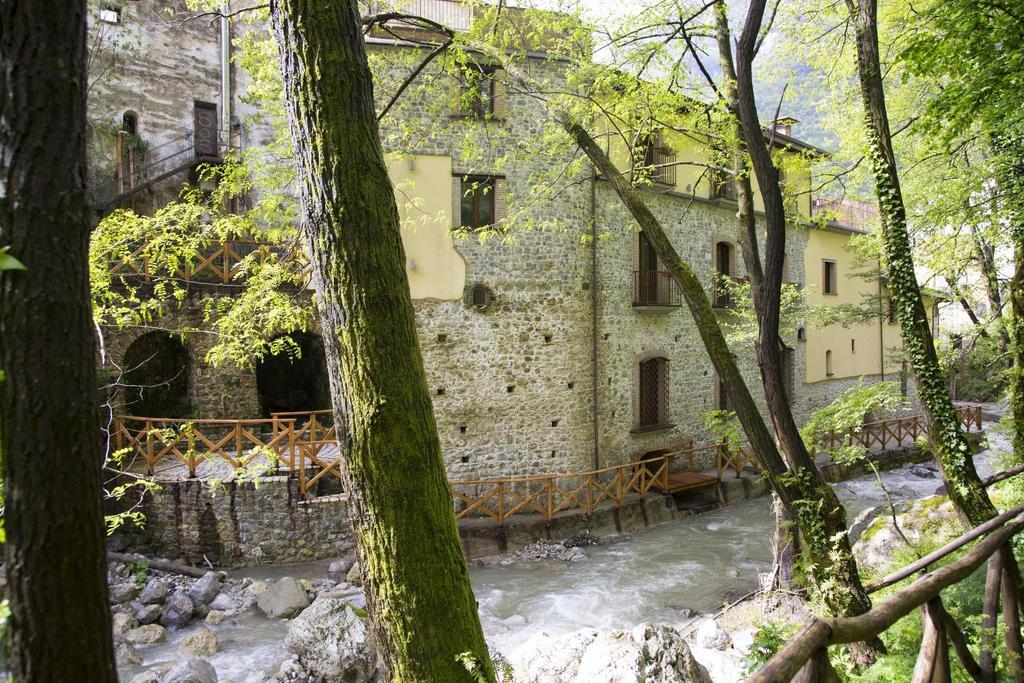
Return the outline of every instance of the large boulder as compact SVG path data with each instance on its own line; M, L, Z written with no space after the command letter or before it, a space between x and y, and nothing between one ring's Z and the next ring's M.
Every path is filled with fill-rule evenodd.
M139 623L144 625L154 623L158 621L162 613L162 607L157 604L149 604L147 605L143 605L136 611L135 616Z
M298 655L305 669L314 676L333 681L345 681L349 683L361 683L374 680L376 668L376 655L369 639L369 632L365 623L343 599L324 596L320 596L290 624L285 640L285 645L288 650Z
M300 581L291 577L283 577L268 587L264 592L260 593L257 602L258 609L270 618L292 618L310 605L308 596Z
M219 649L219 643L215 634L210 629L203 627L191 633L183 639L179 646L179 650L183 653L199 657L208 657L217 653Z
M120 612L112 614L112 629L114 634L123 634L139 626L139 622L135 616L129 613Z
M167 599L160 617L159 623L168 628L179 628L187 624L192 618L195 611L195 607L192 601L184 591L178 591Z
M351 556L347 556L332 562L329 566L327 572L328 576L333 582L338 583L345 581L348 573L355 564L355 557Z
M119 666L132 665L140 665L143 661L142 655L130 644L122 640L116 640L114 647L116 660Z
M204 660L200 659L189 659L176 664L162 679L162 683L217 683L218 679L216 672L213 666Z
M925 539L931 544L940 544L957 536L963 531L963 526L951 501L943 496L931 496L915 500L901 501L895 504L898 531L893 524L892 511L888 506L881 506L874 518L865 525L852 550L858 563L864 570L884 571L903 553L913 553L907 542L918 548Z
M134 645L148 645L163 642L166 638L166 629L158 624L149 624L132 629L123 634L124 641Z
M557 638L543 632L535 635L516 651L512 663L517 683L712 683L707 670L697 662L679 631L668 625L641 624L631 630L600 631L586 628Z
M154 577L149 580L139 596L139 601L144 604L161 604L166 597L169 591L167 582L163 578Z
M731 645L731 638L718 624L714 619L708 619L701 623L696 632L695 637L696 642L702 647L710 649L724 650Z
M139 594L139 588L133 583L121 583L109 587L109 597L111 604L120 604L133 601Z
M222 588L222 576L219 572L210 571L193 584L188 591L188 597L192 600L195 605L207 605L213 601L220 593Z

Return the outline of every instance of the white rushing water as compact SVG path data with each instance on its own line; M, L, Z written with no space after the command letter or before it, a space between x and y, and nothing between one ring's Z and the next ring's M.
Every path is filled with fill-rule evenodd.
M544 631L557 635L583 628L629 628L643 622L683 624L694 615L719 609L725 603L758 587L758 573L769 569L774 525L767 496L686 518L603 545L584 548L589 558L572 564L556 561L526 561L506 566L470 569L486 637L501 652L510 653L537 632ZM273 673L288 655L282 644L288 622L272 621L251 612L215 627L223 650L209 659L224 680L244 681L247 672ZM909 465L880 474L894 501L933 495L942 482L940 477L921 466ZM837 493L846 505L850 522L863 510L886 502L885 493L873 474L835 485ZM329 561L235 570L233 576L318 578L325 575ZM190 629L170 636L167 643L142 649L146 662L121 673L133 674L155 663L179 658L177 646ZM975 457L982 477L999 468L998 454L1005 448L1005 439L991 433L992 447Z

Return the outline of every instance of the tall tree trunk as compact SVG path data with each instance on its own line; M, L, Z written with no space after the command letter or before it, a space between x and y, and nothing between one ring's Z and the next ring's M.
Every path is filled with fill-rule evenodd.
M102 459L87 262L90 219L85 193L86 0L46 3L1 0L0 11L0 243L28 269L0 271L0 368L7 378L0 382L0 451L3 455L6 539L5 556L11 614L9 667L16 682L116 681L106 577L101 480Z
M1007 365L1011 362L1008 352L1010 340L1004 324L1005 318L1002 295L999 284L998 273L995 257L995 249L991 242L985 239L979 234L977 226L970 225L971 236L975 249L976 260L983 277L989 306L991 319L999 323L996 330L998 346L1001 355Z
M391 681L474 681L458 658L467 651L490 681L493 675L460 542L423 365L408 283L398 213L383 156L373 102L373 87L355 1L271 0L271 16L277 39L304 213L303 229L311 251L314 284L328 364L336 423L340 426L349 514L355 532L373 633Z
M836 585L818 579L817 585L830 585L820 594L828 609L837 616L855 616L866 612L871 606L861 582L858 569L849 544L845 511L819 473L800 435L787 394L780 342L781 292L786 240L786 213L777 170L771 157L757 113L752 71L766 0L754 0L749 3L745 26L737 43L734 69L735 81L728 104L734 114L760 189L765 211L765 242L760 301L757 312L759 328L756 350L767 407L779 442L791 470L814 480L816 488L828 489L834 510L821 518L825 525L801 524L800 528L810 553L825 553L833 565L827 573L842 580ZM725 61L733 61L729 48L729 26L725 3L716 6L716 26L721 57ZM884 651L881 641L876 638L850 647L852 656L861 666L873 662L878 652Z
M723 2L715 8L716 30L720 66L724 79L719 87L729 113L734 138L733 161L738 208L737 217L741 230L741 249L750 284L752 301L758 320L763 313L762 301L765 295L781 297L781 289L766 293L764 286L764 270L761 262L753 190L742 128L739 123L735 64L733 56L727 8ZM798 531L790 512L776 499L773 505L776 526L773 542L773 562L776 573L775 583L777 587L788 588L794 574L797 555Z
M1013 427L1013 450L1018 461L1024 461L1024 224L1012 227L1014 255L1014 271L1009 287L1009 293L1011 309L1010 314L1005 317L1012 350L1012 363L1008 395ZM1024 221L1024 215L1018 218Z
M930 441L951 498L971 525L977 525L997 514L977 474L971 452L946 386L946 378L940 367L915 270L886 108L878 49L876 0L847 0L855 30L858 56L858 70L868 132L869 157L880 207L880 222L891 290L908 355L915 373L918 390L929 425Z

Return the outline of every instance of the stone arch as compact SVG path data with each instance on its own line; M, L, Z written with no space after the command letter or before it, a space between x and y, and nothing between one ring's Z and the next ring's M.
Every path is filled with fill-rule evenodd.
M301 332L289 335L299 349L297 355L290 351L283 351L275 355L268 355L256 364L256 380L261 410L265 418L275 412L311 411L330 408L331 404L327 366L322 341L318 335Z
M123 358L122 393L124 411L129 414L149 417L186 418L194 416L192 359L189 347L180 337L163 332L154 331L144 333L135 338L127 347Z

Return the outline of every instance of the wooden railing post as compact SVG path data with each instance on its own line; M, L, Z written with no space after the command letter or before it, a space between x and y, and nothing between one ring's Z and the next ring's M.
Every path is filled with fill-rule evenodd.
M503 527L504 523L504 480L499 480L497 487L498 503L498 524Z
M237 419L234 423L235 437L235 460L240 464L242 464L242 456L243 442L242 425Z
M186 433L186 439L188 444L187 457L187 464L191 478L196 478L196 465L195 442L194 431L189 427Z
M147 444L146 449L147 469L148 475L153 475L155 462L154 445L153 441L154 439L152 421L146 420L145 425Z
M549 522L553 520L554 496L554 477L548 477L546 486L547 486L546 520Z

